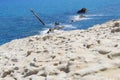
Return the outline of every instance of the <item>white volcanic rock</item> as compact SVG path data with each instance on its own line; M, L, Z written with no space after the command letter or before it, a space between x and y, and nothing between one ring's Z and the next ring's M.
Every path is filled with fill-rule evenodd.
M78 30L62 32L50 34L40 35L33 36L21 39L17 39L5 44L1 46L0 47L0 80L120 80L120 28L120 20L113 20L115 21L110 21L100 25L96 25L86 30Z

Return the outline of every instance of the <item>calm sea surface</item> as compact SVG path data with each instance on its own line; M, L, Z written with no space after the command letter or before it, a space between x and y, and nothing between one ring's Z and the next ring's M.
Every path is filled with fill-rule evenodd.
M37 34L39 34L43 31L51 27L53 27L52 24L57 21L66 26L65 30L85 29L86 29L96 24L100 24L113 19L120 19L120 0L0 0L0 45L10 41L14 39L16 39L25 37ZM71 17L75 16L77 11L84 7L88 9L88 13L86 14L84 14L88 17L84 20L79 21L74 23L70 23ZM32 8L39 14L42 19L46 24L46 26L42 26L39 22L33 15L30 11L30 8Z

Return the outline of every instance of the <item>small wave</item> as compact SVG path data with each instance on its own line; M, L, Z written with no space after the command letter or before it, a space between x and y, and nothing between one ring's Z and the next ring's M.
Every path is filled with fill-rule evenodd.
M76 27L70 24L64 24L61 26L65 26L65 30L66 28L75 29Z
M45 29L39 32L41 35L48 34L46 33L50 30L48 29L49 28ZM58 33L63 31L65 30L54 30L54 33Z
M49 29L50 28L46 28L41 31L38 32L42 35L43 35L47 33Z
M64 26L64 28L68 28L72 29L77 28L71 24L67 23L69 24L63 23L59 23L59 26ZM54 23L49 23L51 24L46 24L50 26L51 29L51 27L55 27L54 24Z
M94 16L92 17L97 16L106 16L102 14L90 14L88 15L84 15L87 17L91 17Z
M73 22L84 20L93 19L86 16L75 15L70 17Z
M61 30L54 30L55 33L58 33L67 29L74 29L78 28L70 24L62 24L59 26L63 26L65 27ZM51 28L45 28L42 30L38 32L42 35L46 34L49 30Z

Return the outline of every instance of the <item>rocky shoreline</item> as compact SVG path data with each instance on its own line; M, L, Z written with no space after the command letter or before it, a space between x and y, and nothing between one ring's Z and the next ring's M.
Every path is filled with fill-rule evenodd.
M100 25L96 25L86 30L78 30L62 32L51 34L42 35L38 35L12 41L1 46L0 47L0 80L120 80L120 28L120 20L113 20L111 21L110 21Z

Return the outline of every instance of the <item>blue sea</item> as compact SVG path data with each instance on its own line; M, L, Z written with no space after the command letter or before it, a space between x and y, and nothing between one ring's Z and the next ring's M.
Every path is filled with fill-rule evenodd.
M26 37L42 33L43 31L52 27L54 22L60 22L60 24L65 25L67 26L63 29L66 30L71 30L82 29L86 29L96 24L100 24L110 20L116 19L120 19L120 0L0 0L0 45L1 45L8 42L12 40ZM73 23L70 22L72 17L77 15L76 12L82 8L84 7L88 9L88 12L84 15L88 17L87 18L83 20L78 21ZM34 16L30 11L31 7L37 13L46 24L46 26L41 25L40 23Z

